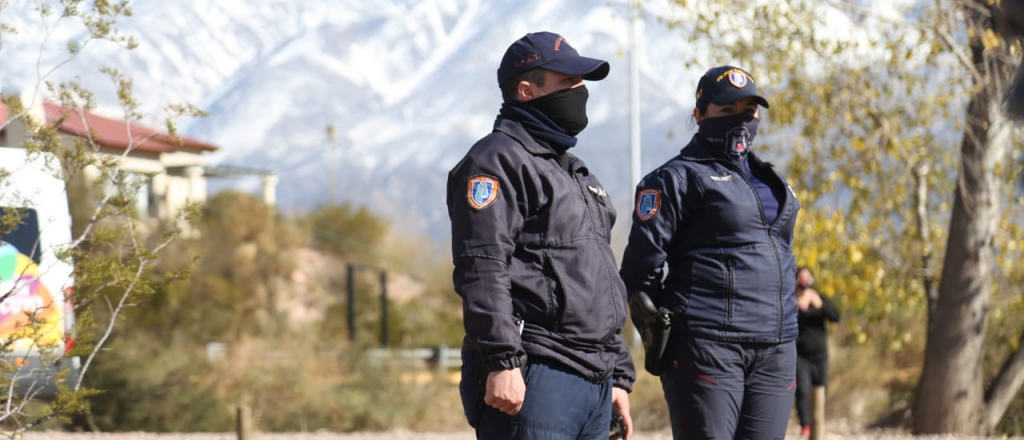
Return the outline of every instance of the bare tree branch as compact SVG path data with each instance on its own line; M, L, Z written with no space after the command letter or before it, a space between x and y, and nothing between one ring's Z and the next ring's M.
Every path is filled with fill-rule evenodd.
M990 385L985 397L986 411L986 422L990 430L994 429L1003 417L1010 404L1024 385L1024 331L1022 333L1018 347L1006 361L997 375Z
M109 338L113 331L117 318L125 307L135 288L141 279L145 268L151 260L146 257L140 257L139 261L140 263L130 284L126 288L112 313L111 318L103 334L92 351L88 356L81 369L78 377L84 377L94 358ZM153 249L152 254L158 254L172 242L177 237L177 233L170 234L160 243ZM72 390L76 392L80 389L82 381L80 379Z

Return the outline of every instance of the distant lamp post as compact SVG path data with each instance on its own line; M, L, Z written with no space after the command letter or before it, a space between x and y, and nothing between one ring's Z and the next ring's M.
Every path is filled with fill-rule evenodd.
M328 124L326 131L327 136L330 142L329 167L329 201L332 206L336 204L336 185L337 163L337 147L336 142L337 132L336 127L332 124Z

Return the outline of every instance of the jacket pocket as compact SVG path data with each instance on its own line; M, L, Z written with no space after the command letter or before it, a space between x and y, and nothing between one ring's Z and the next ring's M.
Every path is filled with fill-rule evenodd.
M553 324L552 330L557 331L564 317L566 300L566 291L564 278L556 267L550 252L545 251L544 256L545 271L548 273L548 281L549 309L547 313Z
M597 240L593 239L578 240L567 247L554 249L550 255L555 277L560 288L556 290L556 297L560 300L556 322L555 332L582 344L595 345L603 344L614 331L617 318L620 312L614 301L612 282Z

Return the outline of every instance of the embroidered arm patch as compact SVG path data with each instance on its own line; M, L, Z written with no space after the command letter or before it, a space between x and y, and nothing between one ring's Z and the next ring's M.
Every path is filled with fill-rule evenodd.
M646 221L653 217L658 212L660 205L661 194L659 190L655 189L647 189L639 191L636 204L636 214L641 221Z
M469 179L468 184L467 200L470 206L478 211L487 208L497 200L499 193L499 184L498 180L489 176L479 175Z

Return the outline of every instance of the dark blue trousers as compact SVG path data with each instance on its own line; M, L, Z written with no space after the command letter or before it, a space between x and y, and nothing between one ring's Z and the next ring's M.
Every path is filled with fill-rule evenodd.
M795 342L776 344L735 343L689 338L673 334L665 361L666 365L661 379L669 409L674 440L733 439L784 439L794 396L796 367Z
M460 385L460 393L468 421L475 428L478 440L607 440L611 421L611 379L601 384L592 383L566 369L556 362L532 357L523 371L526 388L525 401L519 414L510 416L483 403L483 396L486 377L472 358L464 355L463 376Z

